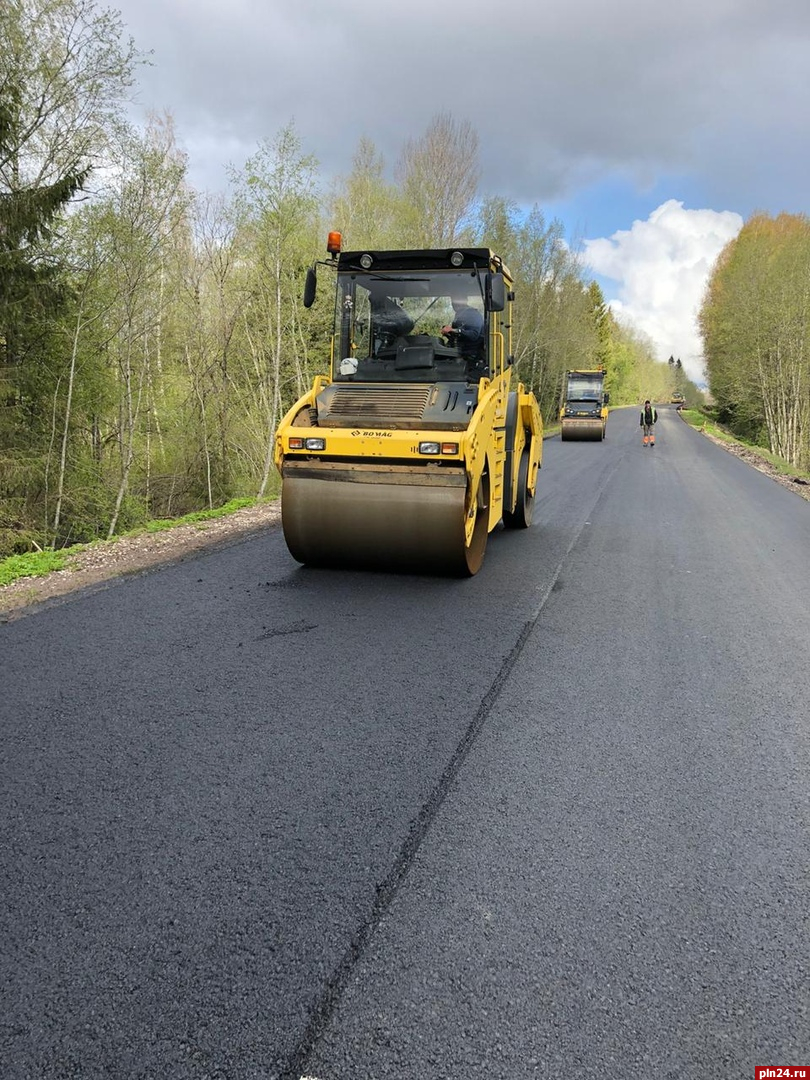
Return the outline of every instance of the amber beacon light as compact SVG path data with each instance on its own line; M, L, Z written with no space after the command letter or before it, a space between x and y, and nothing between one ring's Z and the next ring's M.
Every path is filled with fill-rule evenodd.
M339 254L342 248L342 237L340 232L334 231L328 233L327 246L327 252L333 256Z

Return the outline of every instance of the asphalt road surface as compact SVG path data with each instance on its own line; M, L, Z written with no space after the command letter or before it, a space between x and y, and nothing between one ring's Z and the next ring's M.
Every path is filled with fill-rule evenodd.
M493 534L481 573L468 580L302 569L289 557L280 530L61 602L0 628L0 1078L132 1080L520 1080L537 1077L638 1080L749 1080L760 1065L810 1065L810 504L690 430L672 410L661 409L656 448L643 449L635 410L612 413L605 443L546 443L533 528Z

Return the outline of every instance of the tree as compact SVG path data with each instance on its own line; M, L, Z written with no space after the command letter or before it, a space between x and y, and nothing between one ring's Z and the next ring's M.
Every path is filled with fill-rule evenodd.
M0 12L0 39L2 63L0 70L0 99L11 103L9 157L3 164L2 179L9 187L46 185L102 162L109 135L121 118L121 105L134 80L134 69L140 58L131 40L122 42L122 21L118 12L98 10L94 0L5 0Z
M408 246L421 247L440 247L458 243L463 223L470 216L478 189L479 171L478 157L479 141L473 126L467 121L456 121L448 112L436 115L420 139L407 140L397 167L397 173L407 214L412 243Z
M775 219L765 215L754 215L721 254L709 282L700 315L710 388L721 416L737 433L766 443L772 452L799 466L810 461L810 378L810 220L803 215L781 214Z
M345 247L352 249L367 247L380 249L404 245L408 238L401 235L402 215L399 192L384 179L384 161L369 138L361 138L353 160L352 170L349 176L339 181L330 201L329 224L343 234Z
M145 134L127 133L120 146L121 168L107 175L107 190L72 216L68 234L73 263L73 326L61 397L55 389L53 416L61 421L56 503L52 525L55 543L63 534L63 503L68 502L70 528L80 519L84 482L94 472L96 490L91 493L97 520L105 519L107 535L114 535L122 518L129 524L144 516L150 500L153 435L162 443L160 408L165 365L163 346L168 309L176 291L166 287L167 271L179 233L188 236L188 194L184 186L185 158L176 150L171 122L153 120Z
M475 241L499 254L510 268L514 265L513 260L517 258L519 242L518 237L521 224L521 218L517 205L512 201L500 196L487 196L481 200L478 206L475 233Z
M562 224L556 220L548 224L540 208L536 206L517 228L514 256L509 255L519 305L513 340L516 366L521 379L533 389L546 416L556 414L565 370L594 364L597 346L596 332L587 291L578 262L564 242Z
M47 468L47 450L53 434L52 411L54 386L63 386L64 347L70 356L70 334L63 322L72 318L69 267L62 261L58 239L68 205L87 189L93 167L104 160L109 131L118 120L124 95L131 83L136 54L131 44L121 44L121 18L110 12L99 13L91 0L5 0L0 7L0 400L7 404L0 427L0 494L13 505L24 533L39 519L34 533L42 536L43 517L33 507L41 508Z
M57 310L61 296L59 268L49 256L44 246L51 238L54 221L87 178L88 169L70 171L52 183L28 186L21 180L14 130L15 116L14 101L19 99L19 88L4 80L5 98L0 97L0 364L7 383L3 396L8 404L16 403L20 388L11 384L11 373L22 361L39 336L38 329L47 315Z
M237 225L232 208L223 198L201 195L193 203L193 245L180 254L179 293L180 326L177 335L182 344L183 363L190 380L190 393L186 402L189 428L183 440L182 454L203 462L203 480L194 487L203 489L208 507L213 508L221 498L229 498L231 448L228 439L231 422L223 413L231 411L231 402L240 380L234 378L234 355L241 347L233 343L248 302L247 291L240 279L236 241ZM248 401L240 412L244 418L252 414L252 402ZM245 445L243 453L252 460L252 445ZM200 471L190 466L193 473Z
M250 268L251 313L248 325L257 371L261 374L257 389L265 427L265 450L258 495L264 496L270 479L274 434L284 406L301 394L308 377L299 360L301 354L300 293L304 270L318 248L316 237L318 210L315 182L316 159L304 153L293 123L288 124L272 142L264 141L255 155L248 160L242 173L233 172L240 235Z
M596 343L595 364L609 372L612 357L611 353L612 337L612 324L609 310L605 301L603 293L597 282L593 281L588 285L587 291L596 335Z
M162 129L153 126L144 137L133 142L126 156L128 164L114 198L115 230L113 235L115 288L117 301L114 313L120 327L109 350L117 365L119 392L118 446L120 474L108 535L114 536L136 458L136 444L142 418L148 418L152 410L151 391L154 367L161 364L161 347L167 298L164 286L166 264L176 233L184 231L188 224L188 193L185 187L185 159L175 149L172 127ZM149 454L143 458L148 468Z
M26 303L54 305L59 294L42 289L56 275L43 246L61 209L85 186L93 166L102 159L108 128L118 116L123 96L131 84L137 55L131 43L121 46L121 17L111 12L96 12L93 0L5 0L0 10L0 284L3 288L0 330L16 359L25 348Z

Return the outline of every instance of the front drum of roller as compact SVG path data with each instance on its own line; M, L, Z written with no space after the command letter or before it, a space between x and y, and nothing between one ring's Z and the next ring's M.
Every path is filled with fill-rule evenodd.
M601 418L596 420L564 420L561 425L561 440L566 441L601 441L604 436L604 425Z
M465 544L465 482L461 473L453 476L451 483L410 482L402 475L394 483L367 477L359 481L345 476L310 476L285 475L282 488L282 524L285 540L292 556L301 563L314 566L365 568L463 576L476 573L482 563L487 535L487 516L483 498L478 500L478 519L471 544Z

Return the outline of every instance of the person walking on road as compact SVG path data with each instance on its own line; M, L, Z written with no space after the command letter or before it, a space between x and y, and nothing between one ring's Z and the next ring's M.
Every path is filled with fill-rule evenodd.
M642 427L643 439L643 446L649 446L654 447L655 443L654 425L657 421L657 412L648 398L644 403L640 416L640 426Z

